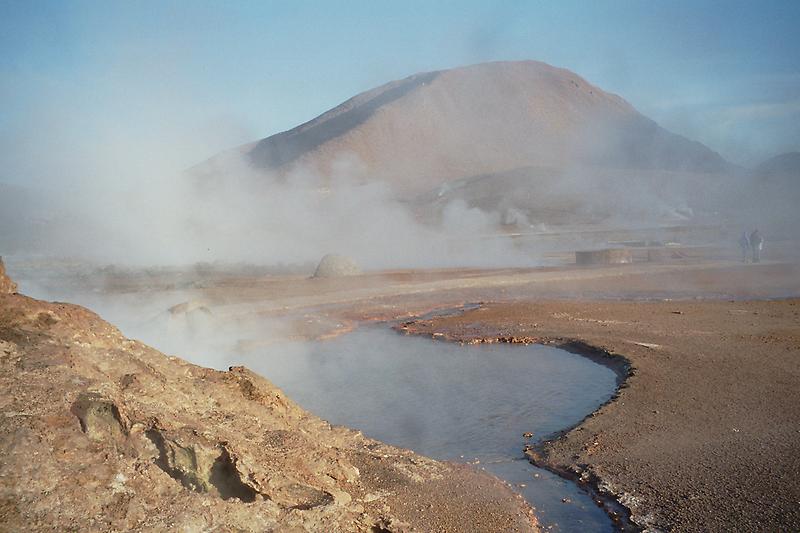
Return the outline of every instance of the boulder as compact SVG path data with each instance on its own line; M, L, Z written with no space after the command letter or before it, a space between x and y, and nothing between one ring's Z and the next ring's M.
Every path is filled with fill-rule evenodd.
M328 254L322 258L313 276L315 278L330 278L361 274L361 270L354 261L347 257L335 254Z

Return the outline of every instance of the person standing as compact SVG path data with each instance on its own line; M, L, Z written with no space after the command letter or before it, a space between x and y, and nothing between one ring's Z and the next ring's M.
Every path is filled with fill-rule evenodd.
M745 263L747 262L748 255L750 252L750 242L749 237L747 231L743 231L738 242L741 250L742 256L742 262Z
M760 257L761 251L763 247L763 239L758 229L755 229L750 235L749 239L752 252L752 259L754 263L758 263L760 261Z

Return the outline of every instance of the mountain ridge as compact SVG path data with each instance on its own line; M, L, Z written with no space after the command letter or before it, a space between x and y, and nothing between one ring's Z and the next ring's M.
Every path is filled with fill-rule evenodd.
M420 73L364 91L313 119L291 129L239 147L254 169L284 176L296 172L310 173L325 179L338 172L355 173L391 183L397 189L419 193L455 179L478 174L489 174L529 166L569 167L588 166L674 170L707 173L726 173L736 168L717 153L698 142L668 131L643 115L620 96L606 92L571 71L535 61L481 63L458 68Z

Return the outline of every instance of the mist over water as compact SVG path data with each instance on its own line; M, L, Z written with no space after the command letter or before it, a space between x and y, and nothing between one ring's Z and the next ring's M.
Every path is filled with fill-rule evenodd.
M157 293L139 292L111 294L93 292L50 294L88 307L119 327L125 335L142 341L170 355L177 355L193 363L222 370L241 364L264 376L310 412L333 423L362 430L366 435L437 459L472 463L506 480L534 506L541 523L562 532L612 531L610 520L578 486L545 471L533 468L522 455L523 446L576 424L613 394L617 382L615 373L580 356L550 347L505 345L464 346L417 337L402 336L383 326L362 328L329 341L288 341L292 329L288 319L241 315L236 318L219 316L198 302L175 314L168 309L178 300L193 303L186 292ZM241 342L256 339L262 341L248 348ZM534 432L533 440L522 437L525 432ZM32 295L47 289L30 287Z
M302 344L278 344L244 357L230 356L230 364L242 363L264 375L305 408L331 422L362 430L365 435L439 459L473 463L507 480L535 506L544 525L555 524L557 532L612 531L610 520L590 499L568 483L531 466L523 457L524 433L534 432L534 441L575 424L609 398L617 387L615 373L580 356L551 347L503 345L465 346L400 335L383 328L365 328L331 341Z

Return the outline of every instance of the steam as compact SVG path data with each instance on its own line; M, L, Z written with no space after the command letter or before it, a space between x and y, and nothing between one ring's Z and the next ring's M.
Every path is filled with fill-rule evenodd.
M472 245L469 239L477 233L498 233L500 219L456 201L448 205L440 224L434 226L421 223L407 205L400 202L386 183L370 179L355 157L341 157L333 166L335 171L323 176L306 169L296 170L287 176L279 177L251 170L241 158L228 156L221 174L227 178L210 180L201 195L192 195L194 207L186 219L199 247L207 239L218 248L220 257L262 263L281 261L299 263L318 260L324 253L335 252L350 256L366 269L455 266L490 266L505 263L523 263L531 260L506 243L491 251L503 253L502 259ZM190 251L195 256L202 254L201 249Z
M495 242L490 250L473 246L469 238L477 234L498 233L500 218L456 201L447 206L439 226L421 224L407 206L399 202L385 183L369 180L351 158L342 158L333 174L324 177L300 170L281 178L252 170L242 156L230 154L215 163L222 177L207 181L190 172L169 173L162 170L142 168L136 177L111 188L103 180L83 185L68 193L43 191L25 215L30 224L15 227L14 243L25 252L60 257L73 257L96 263L136 266L183 265L204 262L275 264L299 264L317 261L324 254L333 252L349 255L365 269L453 266L487 266L530 262L530 258L516 251L509 243Z
M403 122L405 113L419 113L417 98L408 100L394 121L409 131L376 140L396 171L393 190L381 174L380 161L363 162L353 153L336 153L330 172L297 165L288 175L253 169L243 150L233 150L187 172L186 168L225 147L256 137L249 125L219 111L196 111L201 118L172 127L166 117L179 118L193 108L191 98L180 102L179 112L167 113L178 96L172 92L149 91L148 83L130 74L123 83L135 96L130 106L142 110L153 130L130 129L114 121L123 104L122 88L107 80L97 111L88 119L50 103L39 107L10 171L21 175L0 174L0 254L79 258L92 263L142 267L207 263L278 265L314 263L327 253L346 254L366 269L473 266L478 267L538 265L548 248L530 238L523 247L504 237L506 231L541 233L558 226L574 229L594 224L635 229L665 223L687 223L718 212L740 214L737 204L748 197L750 188L740 176L703 174L695 169L707 152L683 138L670 153L657 153L665 134L644 118L627 124L609 124L605 116L589 121L596 88L573 80L565 91L575 92L582 108L555 122L578 132L569 143L547 133L549 121L541 119L542 134L523 119L515 121L517 109L528 104L506 86L472 82L470 98L488 104L478 112L467 108L456 114L459 85L425 102L424 117L445 123L420 155L390 144L414 137L419 124ZM538 160L553 167L525 171L509 183L497 181L497 173L479 181L468 177L473 168L502 173ZM776 212L753 209L732 224L760 226ZM424 177L443 167L452 173L431 177L431 189L412 199L398 195L398 182L415 192L428 186ZM606 105L619 106L626 121L633 112L609 94ZM88 133L75 140L69 127L85 126ZM562 104L547 100L540 103L544 111ZM437 187L446 176L464 178ZM26 185L3 186L7 179ZM731 224L718 217L712 223Z

